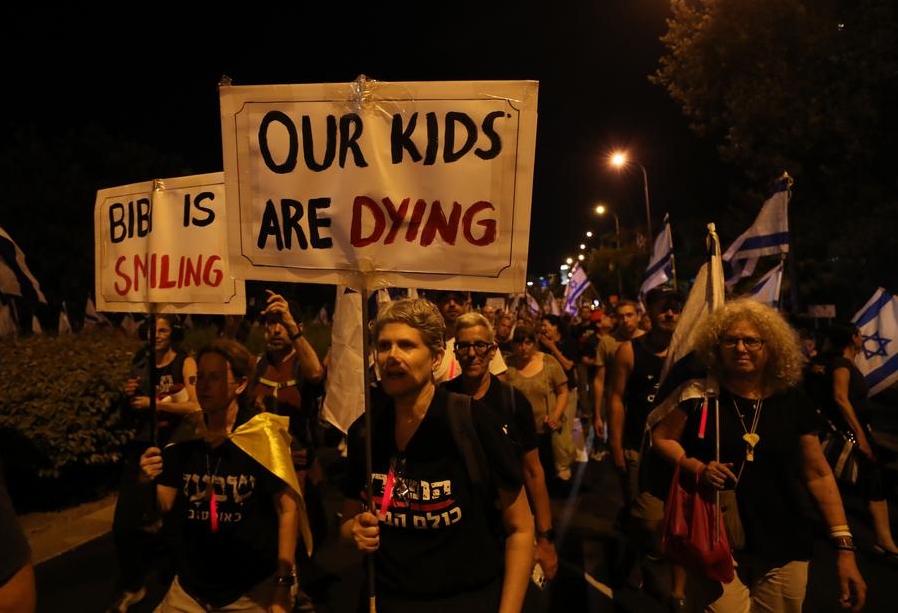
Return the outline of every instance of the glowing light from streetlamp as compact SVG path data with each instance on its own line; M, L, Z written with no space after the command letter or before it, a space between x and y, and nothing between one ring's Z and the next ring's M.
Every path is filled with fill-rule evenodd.
M623 167L627 162L627 156L625 152L614 152L610 157L610 161L612 165L619 168Z

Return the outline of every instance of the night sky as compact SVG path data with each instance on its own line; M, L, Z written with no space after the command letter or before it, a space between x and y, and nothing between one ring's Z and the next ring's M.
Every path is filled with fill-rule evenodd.
M7 8L3 44L6 117L25 122L52 122L57 130L98 123L130 140L180 155L196 174L223 170L217 81L226 74L235 85L348 82L362 74L379 81L495 80L539 80L538 127L528 272L532 275L555 271L566 256L574 255L587 227L602 232L613 232L612 218L596 219L592 206L604 200L618 213L622 230L646 227L642 175L638 167L620 172L609 167L605 158L612 149L624 146L647 169L654 227L656 231L665 212L670 212L676 240L699 244L723 199L721 171L711 145L694 138L675 104L646 78L656 67L669 6L667 0L581 0L570 2L501 3L496 9L490 2L434 4L370 3L360 10L341 3L293 3L301 8L259 11L250 3L201 15L159 9L160 3L128 3L121 13L79 9ZM146 176L123 177L117 185L155 178L150 170ZM92 214L92 203L76 203L78 214Z

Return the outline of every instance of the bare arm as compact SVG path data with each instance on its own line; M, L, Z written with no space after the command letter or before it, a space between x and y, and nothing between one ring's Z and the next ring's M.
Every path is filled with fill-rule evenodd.
M860 449L871 461L875 461L875 454L867 439L865 431L849 399L849 387L850 373L848 367L838 367L833 370L833 394L834 400L839 408L841 413L848 423L852 430L858 443Z
M603 365L596 367L596 372L593 381L594 399L594 428L597 436L602 437L606 426L604 420L602 413L603 402L605 391L605 385L606 367Z
M706 464L697 458L688 456L680 442L687 419L687 414L679 409L673 409L655 425L652 431L652 440L654 451L673 465L679 461L682 468L691 472L706 486L717 489L723 489L729 483L735 483L737 477L732 471L732 464L727 464L711 461Z
M554 357L560 364L565 372L569 372L574 367L574 361L567 358L558 347L556 343L547 336L541 333L538 336L540 344L545 348L545 352Z
M268 295L266 308L262 311L262 315L278 314L280 319L297 354L301 373L303 377L313 382L320 382L324 375L324 369L314 349L303 336L303 326L301 322L297 322L291 313L287 300L282 296L266 288Z
M37 598L36 593L36 581L33 563L29 560L10 578L0 586L0 612L17 613L33 613L36 609Z
M615 353L611 374L611 386L609 400L609 442L615 467L620 471L626 470L623 448L623 430L625 415L624 397L626 389L626 385L633 368L634 360L634 355L631 342L627 341L622 343Z
M545 532L553 528L550 501L546 486L544 470L539 460L538 449L532 449L525 454L522 460L522 465L526 491L529 495L534 514L536 532ZM557 573L558 565L557 551L553 542L544 538L537 538L536 553L536 561L540 563L547 579L552 580Z
M499 496L506 533L505 546L505 568L499 613L517 613L521 611L532 568L534 552L534 528L533 519L524 489L522 488L515 492L500 489Z
M163 466L163 461L161 449L155 446L151 446L145 450L140 459L141 479L148 481L153 481L161 474ZM157 506L163 514L168 513L172 507L176 496L177 490L173 487L157 484L156 488L157 494Z
M197 368L197 363L193 357L188 356L184 358L182 369L182 376L184 383L184 389L187 394L187 400L180 402L169 401L161 402L157 400L156 407L158 410L177 415L188 415L201 410L197 398L195 384ZM132 396L131 403L132 408L139 409L148 409L150 405L150 398L147 396Z
M802 474L810 493L815 500L828 527L839 526L847 526L847 520L838 487L829 465L824 457L818 436L814 433L802 435L800 442L800 453ZM851 611L860 611L864 604L866 595L866 585L857 567L854 551L837 550L837 567L840 584L840 604L845 608L851 606Z
M291 487L285 487L273 495L273 498L278 517L278 553L277 576L287 576L293 574L295 569L295 553L298 529L298 521L299 495ZM286 613L291 610L291 590L286 586L278 585L275 589L274 597L270 611L280 613Z

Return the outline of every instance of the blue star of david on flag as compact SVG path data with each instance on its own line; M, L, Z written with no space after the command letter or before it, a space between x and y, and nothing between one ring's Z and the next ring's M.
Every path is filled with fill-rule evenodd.
M857 357L856 364L863 374L870 389L869 395L873 396L898 382L898 343L893 343L893 339L898 339L898 299L884 289L880 287L866 304L857 313L851 320L860 330L863 340L863 354Z
M863 347L864 357L868 360L875 356L880 356L887 357L886 348L892 339L884 338L879 335L879 331L875 331L872 335L862 335L863 341ZM871 351L868 347L868 342L875 344L876 349Z

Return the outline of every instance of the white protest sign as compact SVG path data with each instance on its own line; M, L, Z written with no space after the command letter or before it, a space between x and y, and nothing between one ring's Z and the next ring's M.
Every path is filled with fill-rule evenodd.
M532 81L446 82L377 82L360 77L356 82L339 84L248 86L223 85L220 89L223 149L232 266L236 276L243 279L310 282L372 288L390 286L504 292L518 292L525 286L535 145L538 82Z
M95 225L95 267L97 310L109 312L128 312L244 314L246 309L244 284L233 279L229 265L224 180L222 172L169 179L163 179L98 190L94 213Z

